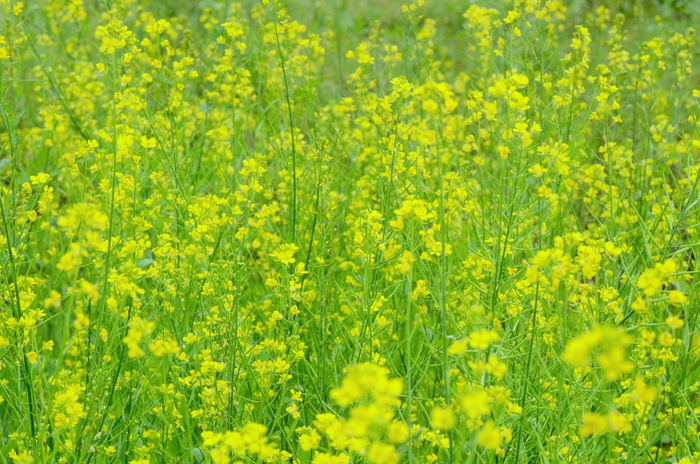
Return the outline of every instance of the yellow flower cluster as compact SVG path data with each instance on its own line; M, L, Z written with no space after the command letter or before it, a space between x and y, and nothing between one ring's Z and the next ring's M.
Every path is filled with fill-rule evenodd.
M215 464L230 464L232 456L234 459L243 458L254 459L258 462L276 463L285 460L289 454L278 450L274 444L268 442L266 435L267 429L264 425L253 423L248 423L239 430L223 433L216 433L208 431L202 432L203 445L211 448L209 454Z

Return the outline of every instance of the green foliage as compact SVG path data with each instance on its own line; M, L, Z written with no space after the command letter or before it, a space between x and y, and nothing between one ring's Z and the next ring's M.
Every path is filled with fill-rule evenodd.
M372 463L700 463L697 403L700 376L697 265L700 217L700 85L697 71L696 10L692 1L433 1L402 5L391 0L275 1L0 0L0 463Z

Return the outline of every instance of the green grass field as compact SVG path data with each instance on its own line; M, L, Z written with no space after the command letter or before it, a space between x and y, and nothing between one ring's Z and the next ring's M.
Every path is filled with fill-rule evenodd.
M0 463L141 464L175 463L250 464L700 463L700 83L695 30L700 14L695 0L431 0L405 4L392 0L0 0Z

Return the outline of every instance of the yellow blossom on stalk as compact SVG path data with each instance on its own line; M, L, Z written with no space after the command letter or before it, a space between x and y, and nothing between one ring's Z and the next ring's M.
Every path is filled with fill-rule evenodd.
M613 381L618 379L624 374L632 370L633 364L627 359L625 351L632 338L619 329L607 327L596 327L590 331L569 341L561 357L567 363L577 367L587 366L595 348L600 348L596 361L599 366L603 368L607 379Z
M610 431L622 433L627 431L630 429L629 422L625 416L614 411L612 411L606 415L603 415L599 413L591 412L585 414L583 418L583 423L579 428L579 435L582 437L588 437L596 435L601 435Z
M675 306L678 306L683 304L687 302L688 298L681 292L677 290L673 290L669 292L669 303Z
M439 430L448 430L453 427L455 422L453 413L450 407L434 407L431 412L431 423L433 427Z
M579 429L579 435L586 437L593 435L599 435L609 431L609 424L605 416L597 413L589 412L584 415L583 420L583 425Z
M656 263L653 268L647 269L641 274L637 281L637 285L647 297L654 296L662 287L670 276L677 271L677 266L675 262L671 260L667 260L663 263Z
M400 394L403 389L403 384L401 380L396 378L389 378L387 369L372 363L365 363L350 367L339 388L332 390L330 396L341 406L346 406L356 401L365 396L370 395L376 400L381 401L393 401L393 398Z
M669 332L662 332L664 333L660 334L658 339L660 344L663 346L668 347L672 346L676 342L676 338Z
M5 36L0 36L0 60L9 58L9 53L6 46L6 40Z
M389 444L375 442L371 444L367 453L367 458L370 463L375 464L380 464L384 463L391 464L398 464L400 459L400 455L396 452L395 447Z
M57 392L53 399L53 418L55 427L70 426L75 426L79 420L87 415L84 406L80 401L80 397L83 387L79 385L73 384L65 387L61 392Z
M43 305L47 309L51 307L56 308L60 308L61 304L62 294L55 290L50 290L48 297L44 300Z
M430 114L434 113L438 110L438 106L436 102L432 99L428 99L423 102L422 107L426 112Z
M62 271L69 272L74 270L81 265L85 253L80 244L75 243L71 243L70 248L60 259L56 267Z
M658 393L658 389L654 387L647 385L641 375L635 376L634 387L630 396L633 401L638 401L643 403L650 404L654 402L656 398Z
M33 455L27 450L23 450L18 453L15 449L11 449L8 455L14 464L31 464L35 462Z
M624 343L609 347L601 352L596 359L599 366L604 369L606 379L613 381L618 380L622 375L631 371L634 365L626 359L625 344Z
M154 148L157 146L157 142L155 138L149 138L143 135L140 139L140 145L145 148Z
M493 355L489 355L488 360L484 367L486 371L498 379L502 379L505 375L507 370L507 365L499 360L497 356Z
M490 413L491 411L490 403L491 401L487 392L482 390L473 390L463 395L460 399L460 404L467 417L474 419L484 416Z
M315 429L311 428L305 429L301 428L296 431L300 433L299 442L302 449L306 451L312 450L318 448L321 440L321 437Z
M294 254L300 249L294 244L283 244L273 253L270 254L271 257L283 264L294 264L296 260L295 261Z
M319 453L315 455L312 464L348 464L350 461L349 457L346 454L342 453L338 455L333 455L329 453Z
M635 299L635 300L630 306L635 312L643 314L643 313L647 313L649 309L648 306L647 301L642 298L639 297Z
M665 321L668 326L673 329L677 329L681 328L685 324L683 320L677 317L671 316L669 316Z
M393 421L387 427L387 436L390 441L395 444L405 443L408 440L410 432L407 425L403 422Z
M468 338L469 344L472 348L480 350L485 350L495 341L499 340L500 336L494 331L486 329L480 329L469 334Z
M223 433L216 433L209 431L202 432L203 444L210 449L209 454L216 464L226 464L230 462L231 456L238 458L244 458L247 456L256 457L263 461L267 462L276 458L279 459L282 454L277 448L276 444L268 442L267 434L267 427L261 424L250 422L235 431L230 431Z
M115 19L114 19L105 26L98 26L95 36L101 39L101 43L100 52L108 54L114 54L119 49L124 49L127 45L135 40L132 32L128 31L127 26L121 24Z
M172 340L165 340L162 338L158 338L152 342L149 346L149 350L157 357L162 357L166 355L173 354L179 354L180 348L177 342Z
M136 358L144 355L145 353L140 346L140 344L144 338L148 336L155 329L155 323L153 322L143 320L137 317L130 324L127 335L123 338L123 343L127 345L128 349L127 354L130 358Z
M50 178L49 174L44 173L40 173L34 176L30 176L30 181L32 185L42 185L49 182Z
M447 353L453 355L461 355L465 353L469 344L468 338L463 340L456 340L452 342L448 348Z
M477 433L477 444L482 447L493 450L497 450L500 445L501 441L501 432L496 426L493 421L487 421L481 429Z

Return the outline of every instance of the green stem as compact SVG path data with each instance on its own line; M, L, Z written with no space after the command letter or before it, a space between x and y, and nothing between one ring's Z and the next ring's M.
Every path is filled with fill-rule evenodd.
M515 464L519 463L520 453L520 449L523 432L523 425L525 417L525 408L530 378L530 373L533 349L534 349L534 341L536 337L537 327L537 312L539 297L539 280L536 285L536 292L534 305L531 314L530 339L524 379L523 393L520 400L521 413L515 452Z
M295 132L294 123L291 106L291 99L284 55L281 46L278 29L278 17L276 0L273 0L274 27L276 43L280 57L285 93L290 130L291 144L292 172L292 199L291 203L292 215L292 240L296 242L297 189L296 166L296 157Z

